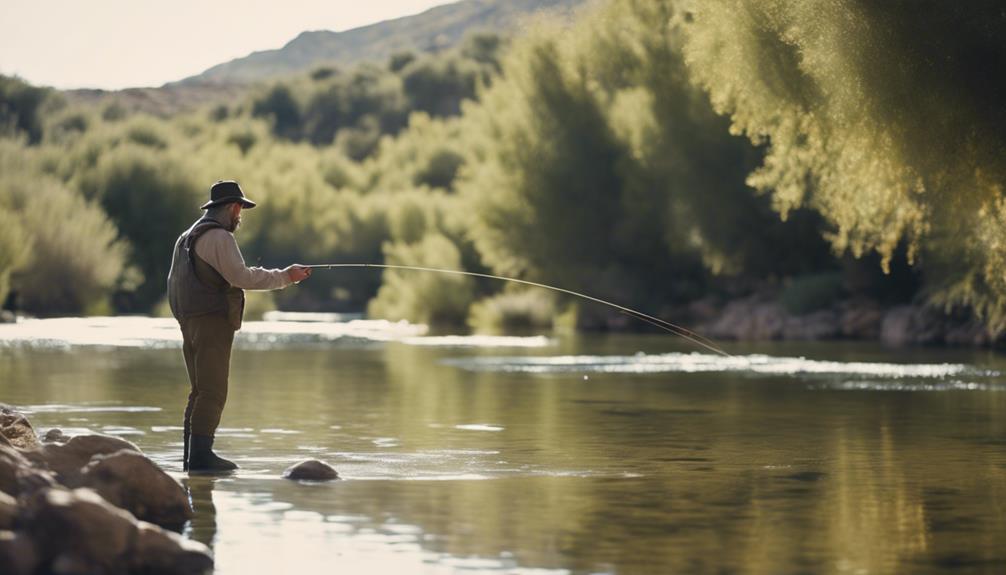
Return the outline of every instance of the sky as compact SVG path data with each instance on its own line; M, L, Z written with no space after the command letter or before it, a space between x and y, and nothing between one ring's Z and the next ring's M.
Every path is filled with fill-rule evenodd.
M0 74L19 76L33 84L62 88L96 88L113 89L159 85L197 74L214 65L258 51L279 48L305 30L345 30L396 17L418 13L451 0L160 0L0 0Z

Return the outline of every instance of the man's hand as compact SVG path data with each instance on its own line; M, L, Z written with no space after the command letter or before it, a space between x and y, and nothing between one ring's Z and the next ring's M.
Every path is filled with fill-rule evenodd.
M311 276L311 268L295 264L288 266L285 270L292 283L298 283Z

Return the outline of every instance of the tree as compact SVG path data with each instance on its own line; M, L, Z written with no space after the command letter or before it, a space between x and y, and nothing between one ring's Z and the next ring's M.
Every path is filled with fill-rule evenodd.
M686 40L685 53L692 74L708 92L716 110L730 117L733 130L766 147L766 158L748 182L771 195L775 208L785 216L800 206L820 212L832 229L829 238L834 248L859 257L876 250L886 268L900 245L906 245L909 260L922 267L931 301L949 306L966 305L985 317L994 330L1006 328L1006 204L1006 107L1006 77L988 72L1006 65L1006 15L998 2L872 2L864 0L705 0L688 4L676 21Z

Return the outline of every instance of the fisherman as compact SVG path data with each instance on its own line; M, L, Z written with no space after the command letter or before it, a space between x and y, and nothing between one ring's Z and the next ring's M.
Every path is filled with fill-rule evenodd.
M183 354L191 389L184 415L183 438L183 469L192 472L223 472L237 469L236 464L215 454L212 449L215 434L227 397L230 355L235 331L240 330L245 302L243 289L260 290L281 289L311 276L311 268L293 264L284 269L247 268L233 234L240 226L242 208L253 209L257 203L247 199L237 181L215 182L210 189L210 200L200 207L207 212L177 239L168 279L168 298L172 313L179 322L183 337Z

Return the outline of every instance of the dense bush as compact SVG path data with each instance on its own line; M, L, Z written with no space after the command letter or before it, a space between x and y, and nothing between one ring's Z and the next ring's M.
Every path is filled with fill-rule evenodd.
M0 135L21 133L27 136L29 143L36 143L42 138L42 121L40 113L43 104L50 95L50 90L33 86L15 77L0 75Z
M198 208L209 185L196 181L183 163L168 156L143 147L126 144L104 154L93 169L84 174L80 184L84 194L98 202L116 225L122 237L131 244L130 261L142 274L142 283L137 287L133 304L138 312L147 310L163 296L170 260L171 247L179 234L199 216Z
M995 329L1006 327L1006 251L1006 202L1002 188L1006 177L1006 79L987 72L1006 65L1006 24L1000 3L989 0L965 3L865 2L861 0L714 0L695 3L679 19L691 73L707 89L717 110L730 116L733 130L768 146L765 161L748 181L771 196L782 215L804 205L820 212L834 229L828 236L835 248L859 256L876 250L886 266L903 240L908 246L908 259L921 264L934 301L969 306L984 315Z
M466 276L406 270L384 270L384 278L376 298L369 303L368 312L373 316L396 320L406 319L410 321L431 324L463 324L474 296L472 279ZM438 234L430 234L414 244L398 243L385 245L385 261L390 264L420 266L445 269L459 269L461 264L460 253L450 240Z
M478 332L484 333L517 332L552 328L558 317L555 297L544 289L533 289L531 290L507 291L477 301L471 307L467 322L469 326Z
M126 245L117 239L117 230L101 209L55 179L40 172L30 151L0 141L0 296L5 296L8 284L16 294L16 303L19 308L40 315L63 313L74 314L107 310L108 299L123 273Z

